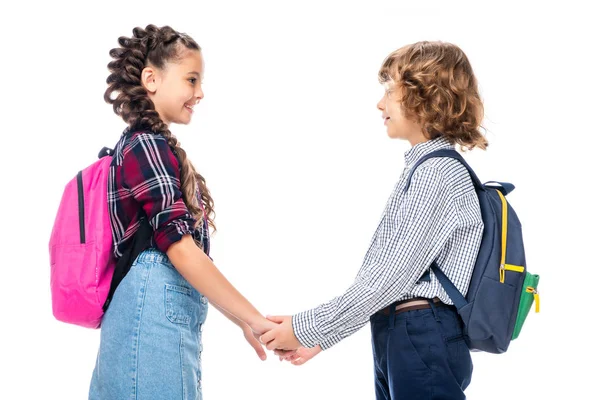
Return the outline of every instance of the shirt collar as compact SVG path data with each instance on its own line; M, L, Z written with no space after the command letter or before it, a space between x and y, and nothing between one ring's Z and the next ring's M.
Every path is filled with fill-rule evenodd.
M412 167L412 165L422 157L434 151L444 149L453 149L456 147L446 138L440 135L440 137L424 142L417 144L407 151L405 153L405 166L408 168Z

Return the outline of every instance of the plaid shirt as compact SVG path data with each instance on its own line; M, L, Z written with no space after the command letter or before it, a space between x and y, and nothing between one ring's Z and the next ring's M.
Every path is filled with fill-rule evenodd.
M444 137L414 145L405 155L405 168L390 197L355 281L342 295L311 310L294 315L292 321L294 333L303 346L310 347L320 344L323 349L327 349L358 330L368 322L371 315L397 301L418 297L432 298L437 297L446 304L453 304L434 274L429 274L429 280L421 279L434 261L462 293L466 295L483 233L483 223L478 199L468 172L459 161L448 158L434 158L426 161L416 169L409 188L405 193L408 173L417 160L424 155L439 149L454 148Z
M115 257L120 258L140 226L140 219L146 215L154 231L150 245L164 252L174 243L180 240L184 235L189 234L202 243L205 253L209 253L208 226L206 219L195 229L196 221L189 212L183 200L180 182L180 170L178 160L165 139L162 135L146 131L130 131L126 130L115 148L110 172L108 188L108 198Z

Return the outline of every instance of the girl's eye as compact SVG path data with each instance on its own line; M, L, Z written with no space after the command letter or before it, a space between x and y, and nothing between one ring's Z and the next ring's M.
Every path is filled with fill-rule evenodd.
M189 78L188 81L193 84L195 84L197 80L197 78Z

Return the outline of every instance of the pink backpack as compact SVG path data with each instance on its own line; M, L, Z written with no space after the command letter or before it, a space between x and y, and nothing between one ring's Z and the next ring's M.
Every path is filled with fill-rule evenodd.
M99 155L100 159L81 171L66 185L54 223L49 243L50 258L52 307L55 318L61 321L90 328L100 327L106 301L110 290L115 264L113 253L113 242L108 205L108 180L113 151L104 147Z

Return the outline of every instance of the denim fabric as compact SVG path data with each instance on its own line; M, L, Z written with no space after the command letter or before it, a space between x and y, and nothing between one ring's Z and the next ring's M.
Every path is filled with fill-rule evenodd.
M155 249L149 249L140 254L117 289L111 303L102 320L100 346L89 392L89 399L117 400L202 399L201 380L202 326L206 319L208 306L206 298L198 292L178 273L165 254Z

